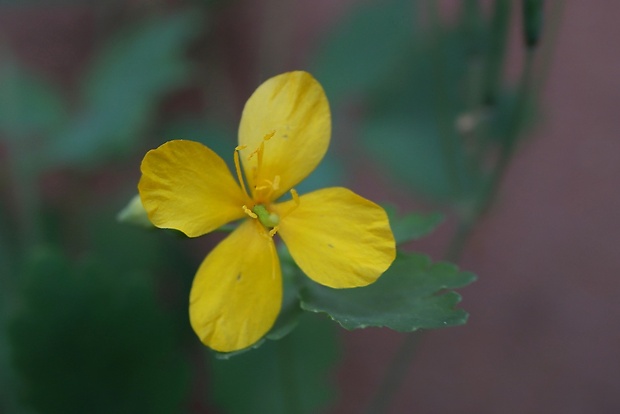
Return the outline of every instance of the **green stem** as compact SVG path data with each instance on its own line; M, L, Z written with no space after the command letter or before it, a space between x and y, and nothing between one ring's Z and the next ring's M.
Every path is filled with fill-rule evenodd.
M392 360L388 369L388 374L378 388L375 398L371 402L367 410L367 414L382 414L386 412L393 397L396 394L406 375L411 361L414 355L422 335L422 331L415 331L405 335L404 340L397 353Z
M512 5L510 0L496 0L493 5L493 9L491 21L491 26L489 34L489 48L486 62L484 79L486 80L483 90L484 99L487 105L494 105L497 101L500 90L506 53L508 48L506 47L509 33L509 26Z
M11 210L6 204L0 203L0 242L0 332L6 333L10 316L15 308L18 297L16 290L17 275L25 252L19 247L26 247L26 237L19 232L26 216L10 217ZM16 387L15 374L11 364L10 346L8 335L0 335L0 412L18 412L20 406L16 397ZM23 185L23 181L15 181L11 187L16 187ZM0 194L0 199L10 199L9 194ZM16 168L15 164L11 163L11 168Z
M15 141L13 145L9 145L9 149L12 154L12 162L9 163L11 178L13 182L14 196L17 208L16 213L16 218L18 234L18 244L22 252L26 252L38 243L41 239L39 224L39 196L37 192L37 172L33 165L31 155L23 142L27 141L26 137L15 137Z
M511 124L504 142L501 148L497 162L490 177L489 182L476 207L472 221L476 222L487 212L496 196L504 177L513 155L524 121L527 117L528 103L531 97L532 89L534 85L534 52L531 50L527 50L525 60L524 68L522 75L521 82L513 115L511 119Z
M454 112L451 107L447 89L445 68L443 56L445 41L438 8L438 3L434 1L428 1L427 3L431 28L431 35L433 43L430 52L430 57L434 73L435 99L437 118L437 122L443 155L446 162L448 177L452 188L460 195L462 191L461 179L459 176L458 154L459 150L453 131L454 120L452 116Z
M277 341L277 352L279 359L278 363L279 367L281 381L282 397L284 409L284 412L292 414L301 413L299 397L295 372L294 359L291 352L290 336Z

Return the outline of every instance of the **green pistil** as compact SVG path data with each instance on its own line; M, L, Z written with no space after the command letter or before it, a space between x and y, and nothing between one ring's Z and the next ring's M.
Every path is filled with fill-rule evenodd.
M257 215L258 219L265 227L270 228L276 227L279 223L279 217L277 214L269 212L264 205L260 204L255 205L252 211Z

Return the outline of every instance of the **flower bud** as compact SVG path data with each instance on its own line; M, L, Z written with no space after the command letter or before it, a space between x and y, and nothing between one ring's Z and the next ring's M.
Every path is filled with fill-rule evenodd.
M118 213L116 217L119 222L124 223L130 224L146 228L150 228L154 227L147 215L146 211L143 206L139 195L137 193L124 208Z

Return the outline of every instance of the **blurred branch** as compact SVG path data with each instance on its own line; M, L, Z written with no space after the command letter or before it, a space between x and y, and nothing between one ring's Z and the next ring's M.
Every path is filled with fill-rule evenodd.
M433 67L433 78L435 89L437 122L441 144L448 171L447 171L451 186L458 195L461 195L462 189L461 181L458 174L457 161L458 157L457 152L457 145L452 132L454 121L451 116L453 112L450 107L450 101L446 90L447 86L445 69L442 57L444 50L445 44L441 21L439 13L439 6L437 2L433 1L427 1L426 3L431 23L431 36L433 44L431 48L431 60Z
M511 0L496 0L493 7L489 40L489 48L485 68L483 92L484 100L486 105L494 105L497 101L500 89L506 52L506 48L508 37L511 12Z

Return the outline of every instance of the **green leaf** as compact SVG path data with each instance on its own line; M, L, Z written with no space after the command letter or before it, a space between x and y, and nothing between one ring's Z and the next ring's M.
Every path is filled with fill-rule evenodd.
M443 222L444 218L441 213L409 213L403 216L397 215L395 206L384 206L389 218L390 223L397 245L399 245L410 241L419 239L431 233Z
M22 278L20 308L12 318L9 331L14 366L19 377L21 396L29 406L40 412L51 413L162 413L179 412L187 381L187 370L175 338L175 325L156 302L150 280L140 273L119 271L114 264L96 260L73 263L55 250L34 251Z
M65 122L67 115L64 101L59 92L49 83L40 77L35 75L12 60L10 56L6 56L0 67L0 131L4 132L9 139L17 139L36 134L46 134L52 132Z
M457 267L448 263L432 263L427 256L415 253L411 254L399 253L394 263L375 283L365 287L349 289L332 289L309 281L306 289L302 290L302 308L309 311L326 313L346 329L354 329L370 327L386 327L403 332L414 331L420 329L433 329L465 324L468 316L466 312L455 307L461 298L456 292L446 290L465 286L475 280L475 275L459 271Z
M214 401L228 414L262 413L279 414L300 413L317 413L332 398L334 387L329 380L330 368L335 361L337 347L333 325L323 319L305 313L299 325L291 334L279 341L267 341L260 349L245 353L229 360L213 359L211 363L211 381Z
M357 8L337 25L337 29L326 39L323 47L315 58L316 66L311 70L323 86L331 101L337 106L336 102L354 92L364 91L374 87L390 76L400 63L403 55L410 46L413 33L414 11L409 0L389 0L381 2L369 2Z
M437 128L429 118L423 119L416 119L410 116L394 115L377 115L373 117L368 117L364 122L362 133L363 142L368 151L379 164L385 167L387 172L394 178L397 183L431 197L436 200L450 200L455 194L455 187L450 178L450 167L446 160Z
M199 29L200 19L196 13L187 12L170 16L153 18L121 33L107 44L95 60L91 71L86 75L83 91L83 111L76 116L73 122L54 139L51 151L57 162L71 162L84 164L103 159L111 155L128 153L138 143L144 128L151 122L156 109L164 95L187 82L190 66L184 55L189 41L193 38Z
M233 127L220 121L211 119L207 120L195 118L189 118L187 119L175 120L167 124L162 131L162 142L175 139L184 139L199 142L210 148L226 161L231 171L234 171L234 164L233 159L234 149L237 145L237 136L236 125Z

